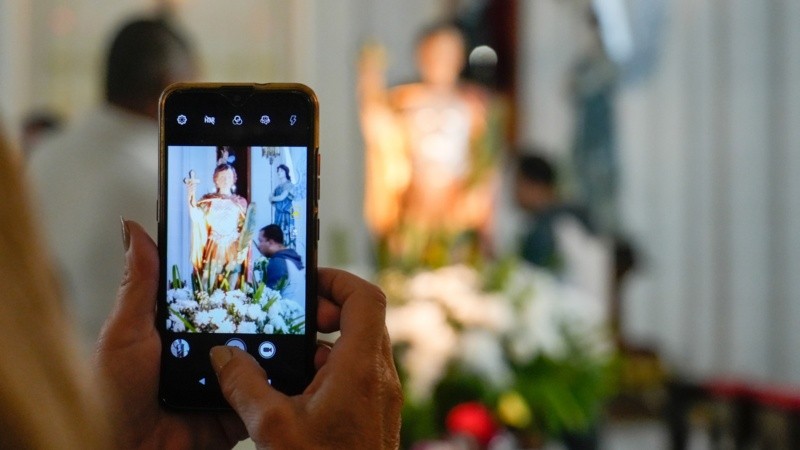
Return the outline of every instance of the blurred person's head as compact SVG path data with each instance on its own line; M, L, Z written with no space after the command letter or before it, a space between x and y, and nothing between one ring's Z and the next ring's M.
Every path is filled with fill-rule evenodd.
M557 178L554 166L544 157L539 154L529 153L521 153L517 160L514 194L518 205L527 211L536 212L543 210L558 201Z
M110 103L136 113L156 118L158 109L158 100L163 89L174 82L195 80L197 73L197 63L190 43L170 22L160 18L140 18L124 23L116 33L107 52L105 86L105 99Z
M417 41L416 56L419 73L424 83L440 86L447 86L454 85L458 80L466 61L465 54L465 41L462 32L455 24L446 22L436 24L424 29Z
M90 374L88 361L83 361L76 335L67 320L53 269L33 213L19 153L13 151L6 136L0 131L0 189L8 194L3 199L7 213L0 215L0 340L5 344L0 356L0 448L107 448L107 424L99 403L102 393Z
M22 150L27 158L34 147L35 148L42 136L58 131L62 126L63 122L61 117L53 111L42 110L31 113L23 120L22 129Z
M283 250L286 248L284 244L284 235L279 225L271 224L262 228L259 232L257 248L264 255L270 257L279 251Z

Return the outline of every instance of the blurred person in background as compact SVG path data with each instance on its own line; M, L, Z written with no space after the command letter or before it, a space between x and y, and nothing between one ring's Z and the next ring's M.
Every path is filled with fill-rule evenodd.
M356 448L394 449L398 447L402 398L385 323L385 297L378 287L348 273L333 269L319 269L319 302L317 321L321 332L342 332L336 343L320 345L314 358L318 373L304 395L288 397L270 387L265 373L250 354L225 346L213 347L209 356L226 398L235 412L207 413L169 411L159 405L157 392L161 345L155 322L159 265L156 245L140 224L122 220L122 234L117 221L116 248L124 250L124 274L107 301L116 303L102 330L92 366L81 351L75 331L65 317L59 289L45 242L38 237L41 223L32 210L20 153L13 151L0 130L0 189L16 194L7 198L3 206L15 214L0 215L0 340L9 344L0 355L0 449L47 449L230 448L249 435L258 448ZM123 257L112 263L122 269Z
M521 152L517 162L514 193L518 205L529 217L520 248L520 256L530 263L557 273L563 269L564 261L557 242L557 228L559 220L564 219L574 220L587 231L592 230L586 211L563 200L559 192L556 168L538 152Z
M23 121L22 128L22 139L21 148L26 158L30 158L32 149L36 148L41 140L61 130L64 124L62 118L56 112L45 110L40 110L27 115Z
M173 82L194 80L198 65L191 45L171 23L161 18L137 18L122 25L115 34L107 52L105 70L105 101L66 130L41 143L33 152L29 168L36 189L48 243L54 254L69 303L68 313L75 315L86 343L93 343L111 306L109 299L113 298L121 272L118 240L119 216L136 217L151 235L155 235L158 161L158 100L163 89Z
M613 256L610 244L600 237L586 210L579 204L571 203L561 194L558 174L554 165L538 149L519 149L518 153L514 189L514 193L517 204L527 216L519 250L521 258L534 265L549 271L561 279L607 302L609 298L612 279Z

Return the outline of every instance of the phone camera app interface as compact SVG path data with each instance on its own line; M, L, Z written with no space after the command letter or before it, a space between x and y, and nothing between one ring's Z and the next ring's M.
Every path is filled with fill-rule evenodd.
M307 147L274 147L182 146L170 145L167 149L167 202L166 297L168 305L167 330L180 333L305 334L305 329L307 204Z

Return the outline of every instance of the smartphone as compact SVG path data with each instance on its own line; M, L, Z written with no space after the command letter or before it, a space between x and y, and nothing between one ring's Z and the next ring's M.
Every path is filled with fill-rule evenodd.
M170 407L184 409L229 409L210 363L209 352L214 345L236 346L250 353L267 372L270 385L289 395L301 393L313 377L316 336L318 208L319 190L318 101L312 89L300 84L201 84L173 84L161 95L159 115L160 125L158 227L160 270L156 325L161 337L160 402Z

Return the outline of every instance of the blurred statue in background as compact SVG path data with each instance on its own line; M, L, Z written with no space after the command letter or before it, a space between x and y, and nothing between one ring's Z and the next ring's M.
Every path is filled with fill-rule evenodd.
M465 42L460 30L452 24L439 24L424 31L417 42L416 55L420 81L387 89L385 79L385 56L383 50L374 46L365 48L359 66L359 93L361 121L366 151L365 219L378 244L379 264L405 267L436 266L472 258L490 248L488 240L496 181L496 169L499 152L494 140L491 94L479 86L461 81L459 77L465 63Z
M588 209L591 220L602 234L615 234L618 230L617 188L619 172L616 150L614 104L618 74L617 69L604 48L598 20L594 12L589 12L590 34L586 49L573 68L570 77L570 88L576 121L572 153L578 200Z

